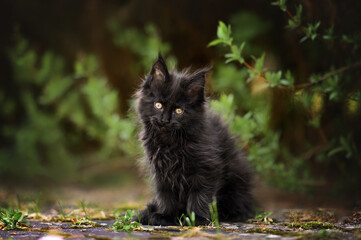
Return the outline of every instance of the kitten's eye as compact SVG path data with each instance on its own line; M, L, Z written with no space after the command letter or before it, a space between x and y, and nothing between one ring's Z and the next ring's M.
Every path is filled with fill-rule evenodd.
M175 112L180 115L181 114L182 114L184 110L181 108L177 108L176 107Z
M159 102L157 102L154 104L155 108L160 109L162 109L163 105Z

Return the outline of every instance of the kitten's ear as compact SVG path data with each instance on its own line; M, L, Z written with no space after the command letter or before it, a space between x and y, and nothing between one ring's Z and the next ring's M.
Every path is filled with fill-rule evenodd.
M207 67L203 69L201 69L192 74L187 85L187 91L188 95L192 100L193 101L203 101L205 98L205 90L206 74L213 69L211 68L213 67Z
M158 58L153 65L149 76L150 77L149 80L151 83L162 83L166 82L169 78L169 75L167 67L165 62L160 53L159 51Z

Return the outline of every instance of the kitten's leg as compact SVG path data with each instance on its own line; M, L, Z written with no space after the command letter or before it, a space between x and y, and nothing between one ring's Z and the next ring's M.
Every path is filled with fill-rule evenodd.
M212 201L212 197L215 193L214 187L209 184L215 181L208 181L206 177L199 176L192 179L191 188L188 199L187 204L187 209L190 213L194 212L196 216L195 223L197 225L204 225L209 223L210 217L209 205Z
M169 191L165 190L163 191L159 191L156 198L157 204L158 207L156 212L152 213L150 216L150 225L160 225L165 226L172 225L176 225L178 212L177 210L178 206L178 201L176 201L176 197Z
M229 182L220 189L217 194L217 202L219 217L221 221L242 221L252 217L254 213L254 200L249 188L249 183L242 182L238 178L234 181Z

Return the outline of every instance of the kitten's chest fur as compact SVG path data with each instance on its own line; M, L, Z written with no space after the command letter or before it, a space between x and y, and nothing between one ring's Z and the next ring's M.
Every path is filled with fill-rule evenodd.
M154 179L157 183L157 187L170 190L175 194L178 194L180 198L187 193L189 185L188 179L191 173L192 166L185 146L166 146L154 139L153 139L152 143L146 144L144 145L147 150L147 158L150 164L151 168L151 173Z

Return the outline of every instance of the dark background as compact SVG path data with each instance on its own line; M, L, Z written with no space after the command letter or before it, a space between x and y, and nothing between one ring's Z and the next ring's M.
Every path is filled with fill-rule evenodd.
M288 18L287 14L266 0L248 1L233 0L217 1L198 0L168 1L142 0L122 1L78 0L40 1L2 0L0 4L0 75L1 83L0 87L6 98L12 99L17 103L15 112L9 117L1 116L0 121L2 129L19 126L28 118L20 99L25 87L14 80L16 73L8 53L16 45L15 32L20 32L32 48L40 55L50 51L63 58L65 63L64 72L70 74L73 70L73 64L81 54L94 54L98 60L101 72L113 90L117 91L119 100L118 112L120 116L125 116L129 108L129 100L140 82L140 78L151 68L134 68L142 58L129 48L117 46L114 41L114 35L107 26L110 19L116 19L125 28L133 28L143 33L145 25L152 22L157 28L160 38L171 46L171 50L165 56L176 56L179 69L192 65L195 68L211 64L216 66L223 61L223 52L218 48L210 48L206 45L215 38L219 20L232 24L232 28L239 39L247 40L248 48L247 59L252 62L251 54L258 56L265 52L269 55L268 64L270 69L289 69L293 72L298 84L307 82L312 73L323 73L329 71L330 66L341 67L360 60L360 43L352 44L329 44L322 41L299 43L302 33L300 29L292 30L286 29ZM341 155L338 159L319 164L314 156L309 158L309 165L314 176L321 174L325 183L320 187L316 185L311 193L306 193L310 202L326 204L335 201L339 204L345 201L345 206L350 207L356 206L361 188L357 182L360 178L360 149L361 145L360 108L358 103L358 111L351 118L345 117L343 122L336 121L336 116L345 114L344 103L330 103L325 99L322 123L325 134L318 135L316 131L310 131L305 125L306 114L296 107L291 109L289 93L274 91L269 103L271 107L269 129L282 131L281 138L293 154L300 155L304 153L306 140L312 145L317 145L326 138L339 137L340 131L335 130L336 125L353 133L353 144L357 156L350 165ZM19 168L18 174L2 172L0 187L8 190L29 185L36 189L40 186L56 183L62 183L72 186L78 184L92 185L100 182L112 185L114 179L99 180L108 175L126 175L120 182L127 178L132 178L132 184L144 184L139 178L134 156L124 155L128 160L121 164L99 160L96 164L85 161L74 171L81 175L91 174L85 181L60 179L47 181L48 177L33 175L19 176L23 166L12 165ZM339 1L335 0L301 0L286 2L293 13L297 3L303 5L303 21L313 23L320 20L323 31L333 25L335 34L348 35L360 34L361 19L360 15L361 1L352 0ZM91 154L101 143L91 140L72 147L72 152L76 154ZM360 89L360 71L358 67L352 71L342 87L346 89ZM352 183L336 187L338 181L333 178L341 173L354 177ZM0 144L3 149L14 148L14 140L0 133ZM211 97L217 98L223 92L213 88L217 79L211 78L209 85ZM267 195L271 199L273 190L265 189L259 179L256 184L259 188L261 198ZM247 32L239 31L243 29L258 29L256 33L247 38ZM297 189L290 195L287 190L284 196L289 196L290 201L296 201L294 195L299 193ZM72 131L73 127L65 124L63 131ZM257 16L257 22L247 15L238 13L249 13L253 16ZM336 167L339 161L344 161L345 167ZM118 39L123 35L121 30L117 32ZM12 160L3 158L2 163ZM327 191L335 187L336 191ZM279 187L274 184L271 189ZM31 89L35 94L37 89ZM30 164L24 167L32 168Z

